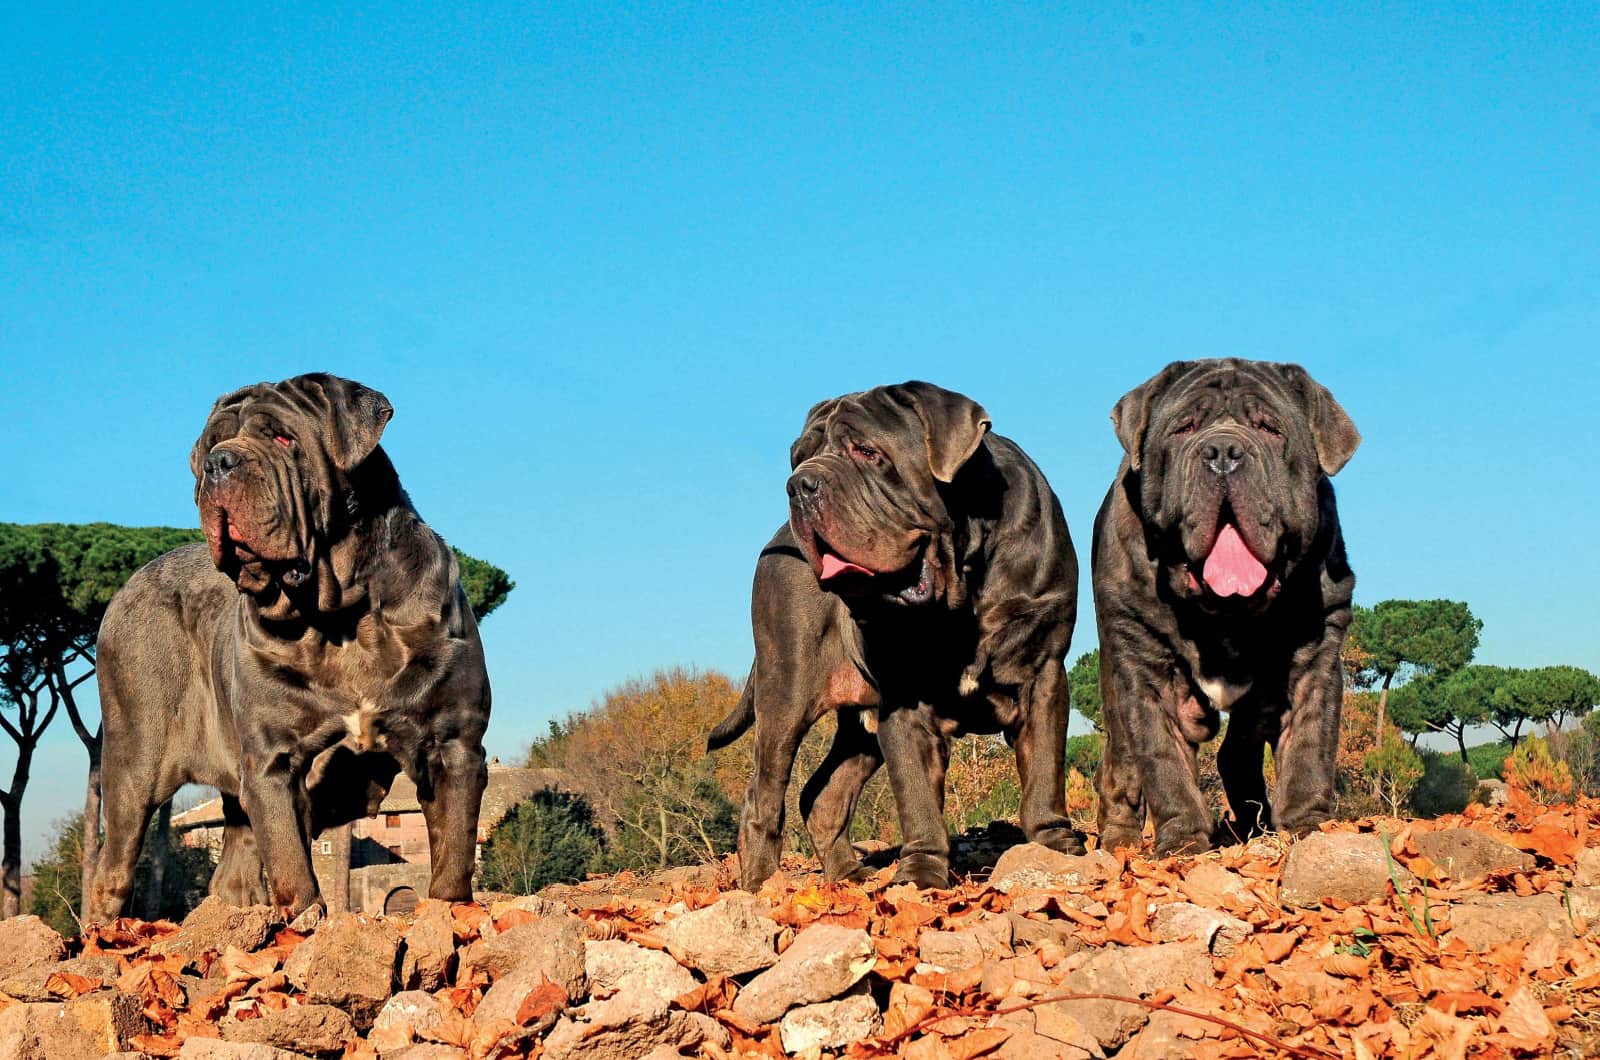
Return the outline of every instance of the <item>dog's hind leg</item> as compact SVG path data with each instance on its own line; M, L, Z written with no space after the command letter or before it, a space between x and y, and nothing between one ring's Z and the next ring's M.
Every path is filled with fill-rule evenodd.
M875 736L864 727L861 712L847 707L837 711L837 728L830 751L803 788L798 805L828 879L856 879L867 875L849 840L848 831L861 791L884 761Z

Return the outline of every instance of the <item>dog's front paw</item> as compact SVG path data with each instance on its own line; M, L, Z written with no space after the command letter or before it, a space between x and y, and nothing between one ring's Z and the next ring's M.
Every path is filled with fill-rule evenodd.
M909 883L921 889L944 889L950 887L950 880L947 861L925 854L911 854L901 858L892 882L898 884Z
M1082 855L1087 853L1083 835L1070 828L1049 828L1036 833L1030 841L1064 854L1073 855Z

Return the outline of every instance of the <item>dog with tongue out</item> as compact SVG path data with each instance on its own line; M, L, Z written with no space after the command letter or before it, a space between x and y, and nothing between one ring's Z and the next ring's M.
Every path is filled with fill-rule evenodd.
M1350 619L1354 576L1347 560L1331 480L1360 444L1354 423L1328 390L1296 364L1225 359L1176 362L1124 396L1112 411L1113 426L1125 452L1095 524L1092 578L1100 643L1105 745L1099 777L1101 847L1137 846L1150 819L1158 854L1198 849L1272 828L1303 834L1330 817L1342 690L1341 647ZM1230 815L1219 828L1196 780L1199 745L1218 734L1222 712L1229 715L1218 759ZM1272 748L1278 779L1269 796L1263 774L1264 750Z
M861 788L880 766L886 766L904 834L896 880L938 887L949 881L949 842L944 817L944 779L952 738L963 733L1002 733L1015 749L1022 796L1020 820L1027 839L1073 854L1085 848L1066 817L1063 774L1068 695L1064 666L1076 615L1077 562L1062 510L1042 473L1013 441L990 432L990 417L975 400L931 384L910 382L837 397L813 406L791 451L788 521L760 554L751 598L756 658L738 706L709 736L713 751L755 727L754 770L742 809L739 844L743 885L753 891L778 869L787 786L799 742L823 713L836 713L833 747L801 792L800 808L828 878L859 878L869 874L849 842L848 827Z

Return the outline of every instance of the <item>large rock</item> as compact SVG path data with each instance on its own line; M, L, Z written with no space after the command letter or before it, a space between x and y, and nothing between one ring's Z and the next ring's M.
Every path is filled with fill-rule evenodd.
M1194 939L1207 946L1210 952L1222 956L1231 955L1252 929L1245 921L1217 911L1185 902L1174 902L1158 906L1155 915L1155 934L1162 942L1171 942Z
M881 1026L881 1015L870 993L861 992L839 1000L806 1005L791 1010L783 1016L780 1025L780 1041L786 1053L795 1054L818 1049L839 1049L853 1042L862 1041L876 1033Z
M480 971L495 979L516 968L542 974L563 987L570 998L577 999L585 995L587 982L584 945L587 933L584 923L580 918L566 914L514 927L491 938L474 943L462 952L459 981L464 981Z
M1059 1009L1016 1009L1006 1012L1003 1005L1001 1013L991 1020L989 1026L1006 1030L1011 1036L991 1055L998 1060L1097 1060L1105 1055L1098 1041L1072 1017Z
M765 903L751 895L731 895L703 909L683 914L665 925L659 933L669 952L680 961L710 977L740 975L769 967L779 959L774 944L779 925L764 915Z
M1578 853L1575 863L1573 885L1582 887L1600 886L1600 847L1587 847Z
M1009 894L1027 890L1051 890L1077 887L1114 878L1120 870L1120 862L1111 854L1100 849L1084 855L1067 855L1033 842L1012 846L996 862L989 881L990 888Z
M1475 951L1481 952L1507 942L1534 938L1541 935L1551 935L1565 939L1574 936L1573 924L1560 897L1553 894L1522 895L1473 895L1454 905L1449 912L1450 932L1447 938L1459 940Z
M109 986L115 983L120 974L117 957L97 955L63 961L49 960L32 966L0 980L0 992L16 1000L30 1002L47 1002L61 999L62 995L49 990L50 977L59 974L69 974L95 980L102 986Z
M402 937L398 921L379 919L364 914L338 913L324 921L306 945L311 946L310 965L305 975L305 995L309 1003L332 1005L343 1010L359 1029L366 1030L393 992L399 964L399 953Z
M740 991L733 1004L733 1011L741 1017L764 1023L776 1022L789 1008L832 999L845 992L869 972L876 960L873 943L865 931L831 924L814 924L801 931L775 965L760 974Z
M1204 944L1197 942L1178 942L1136 947L1107 946L1077 970L1067 975L1060 985L1063 992L1110 994L1142 998L1164 990L1175 990L1190 980L1209 985L1213 978L1211 958ZM1068 1041L1047 1029L1048 1022L1065 1016L1091 1035L1106 1051L1118 1048L1148 1020L1149 1009L1121 1002L1085 999L1054 1002L1037 1007L1036 1018L1040 1034Z
M261 1044L309 1053L331 1053L343 1051L345 1043L356 1040L358 1035L349 1016L342 1010L326 1004L306 1004L264 1011L256 1018L245 1020L229 1017L223 1019L218 1028L227 1041Z
M185 1041L178 1054L179 1060L303 1060L305 1054L287 1051L273 1046L259 1043L233 1042L219 1039L190 1036Z
M694 976L668 953L648 949L626 941L611 940L607 941L586 941L585 946L585 966L590 994L596 997L627 994L641 995L650 999L669 1003L678 997L695 989L698 984Z
M114 991L101 991L66 1002L12 1004L0 1010L0 1056L10 1060L58 1060L62 1058L97 1057L127 1049L130 1037L145 1032L146 1026L139 1000L133 996Z
M1477 879L1493 873L1530 870L1536 865L1533 857L1479 830L1470 828L1452 828L1422 833L1415 840L1419 852L1430 860L1449 878L1459 881Z
M440 1001L431 994L418 990L408 990L396 994L388 1001L375 1019L367 1041L381 1053L398 1051L410 1046L417 1033L437 1026L444 1020L444 1010Z
M443 901L427 900L420 904L410 925L405 932L405 948L402 960L401 983L408 988L432 991L447 985L456 957L453 923L449 904Z
M0 980L41 963L60 961L65 955L65 945L61 935L35 915L25 915L0 920Z
M708 1043L722 1050L732 1045L728 1032L709 1016L670 1008L665 1004L634 1005L620 997L611 1000L591 1002L557 1023L544 1041L541 1056L547 1060L636 1060L664 1047L680 1053L686 1050L698 1051Z
M502 1020L517 1022L523 1006L529 995L543 988L551 981L544 966L536 961L530 961L516 967L500 976L485 994L474 1013L475 1019L481 1024ZM564 1003L550 1008L539 1018L530 1019L530 1023L538 1031L547 1030L566 1007ZM566 995L569 1002L579 1000L571 995Z
M1322 899L1329 898L1353 904L1362 904L1382 898L1388 893L1392 873L1402 889L1414 888L1417 881L1411 872L1391 858L1381 837L1372 834L1337 832L1310 834L1294 843L1286 859L1280 882L1280 899L1286 905L1310 908L1319 905Z
M924 931L919 938L919 958L925 963L945 971L961 971L987 961L997 961L1012 956L1012 923L1006 916L995 916L974 925L954 931Z
M214 896L208 896L185 918L178 932L152 944L151 952L157 954L173 953L193 958L209 951L223 952L230 946L249 952L264 946L275 929L283 923L270 906L235 907Z

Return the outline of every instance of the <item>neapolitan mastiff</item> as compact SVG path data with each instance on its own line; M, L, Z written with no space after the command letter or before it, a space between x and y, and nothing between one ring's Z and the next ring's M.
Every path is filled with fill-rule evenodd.
M1138 845L1147 812L1154 820L1157 853L1208 848L1219 835L1197 782L1196 751L1219 730L1220 710L1231 713L1217 761L1238 836L1273 827L1298 835L1330 817L1343 683L1339 655L1350 617L1354 576L1346 558L1330 477L1344 466L1359 445L1359 432L1331 394L1297 365L1228 359L1176 362L1119 400L1111 417L1126 454L1095 522L1092 575L1100 642L1105 748L1099 776L1101 846ZM1270 804L1262 772L1265 746L1273 749L1277 777Z
M238 389L217 401L190 456L205 543L174 550L140 570L111 602L98 637L98 676L105 731L103 784L106 840L92 888L91 918L118 916L130 892L143 835L152 810L187 782L213 785L223 793L225 845L211 891L238 905L264 899L297 913L320 900L308 844L319 829L373 812L399 769L415 780L429 835L432 898L470 899L478 812L487 774L482 743L491 697L479 636L449 547L415 512L378 440L394 411L382 393L324 373Z
M754 581L752 615L757 655L739 704L709 737L711 749L726 745L755 723L754 773L743 803L739 842L743 884L753 891L778 868L786 790L798 744L825 711L837 711L837 731L829 753L802 790L800 808L828 878L859 878L865 871L847 838L859 792L880 765L886 764L905 837L896 879L926 887L948 884L949 840L943 815L945 775L951 739L958 734L1003 732L1015 749L1022 793L1021 820L1027 838L1070 853L1084 850L1065 813L1063 761L1069 698L1064 667L1076 614L1077 561L1060 506L1040 470L1014 442L989 432L990 417L974 400L927 383L909 382L829 399L813 407L791 451L790 518L761 553Z

